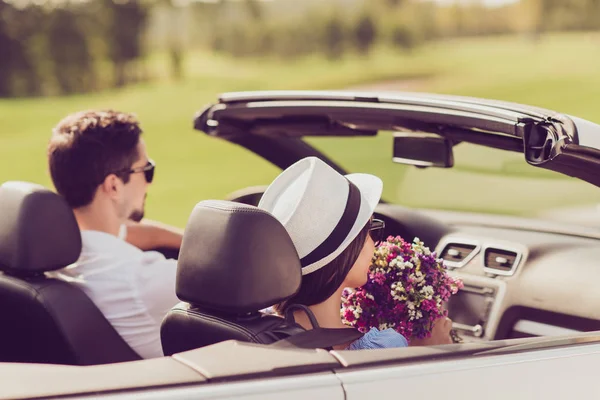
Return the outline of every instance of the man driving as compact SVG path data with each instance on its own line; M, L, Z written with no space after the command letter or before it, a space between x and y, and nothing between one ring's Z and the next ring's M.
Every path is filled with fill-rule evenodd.
M73 210L82 235L82 252L78 261L74 264L52 273L54 277L65 280L80 287L91 299L126 342L143 358L159 357L163 355L160 339L160 325L164 316L179 301L175 294L176 261L150 249L164 247L179 249L182 238L182 230L165 225L143 221L145 201L148 189L154 177L155 165L148 155L139 122L134 115L111 110L103 111L90 110L74 113L62 119L54 129L48 147L48 162L51 178L58 193L64 197Z

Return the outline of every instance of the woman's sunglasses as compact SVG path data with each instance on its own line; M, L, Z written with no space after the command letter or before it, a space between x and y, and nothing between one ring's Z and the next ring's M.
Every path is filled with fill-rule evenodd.
M380 244L383 240L384 230L385 226L385 222L382 220L376 219L372 219L370 225L369 229L369 233L372 239L375 243L375 245L376 245Z
M143 172L147 183L151 183L153 179L155 170L155 163L153 160L149 160L147 164L145 166L141 167L134 168L129 170L123 171L125 173L136 173Z

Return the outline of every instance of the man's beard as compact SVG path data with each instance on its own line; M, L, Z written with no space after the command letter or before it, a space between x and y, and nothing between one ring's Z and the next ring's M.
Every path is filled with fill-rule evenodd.
M140 222L144 217L144 210L142 209L140 210L135 210L130 214L129 219L130 220L137 222Z
M141 209L135 210L131 213L128 219L133 221L136 222L140 222L144 217L145 206L145 202L147 197L147 192L144 197L144 201L142 206Z

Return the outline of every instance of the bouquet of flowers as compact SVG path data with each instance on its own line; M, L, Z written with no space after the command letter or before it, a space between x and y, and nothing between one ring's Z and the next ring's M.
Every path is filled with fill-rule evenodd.
M440 317L445 317L447 312L442 305L463 286L462 281L449 276L443 261L417 238L411 243L404 241L400 236L390 237L376 247L367 283L363 286L354 290L344 289L341 312L344 323L354 327L363 333L374 327L380 330L392 328L408 339L430 337L433 322ZM457 341L456 335L452 338Z

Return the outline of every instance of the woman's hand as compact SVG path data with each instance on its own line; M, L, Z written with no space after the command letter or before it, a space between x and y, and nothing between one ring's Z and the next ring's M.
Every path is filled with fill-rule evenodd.
M452 328L452 320L447 317L443 317L434 321L432 331L430 337L421 339L417 338L412 338L410 341L410 346L429 346L447 344L452 344L453 342L451 337L450 332Z

